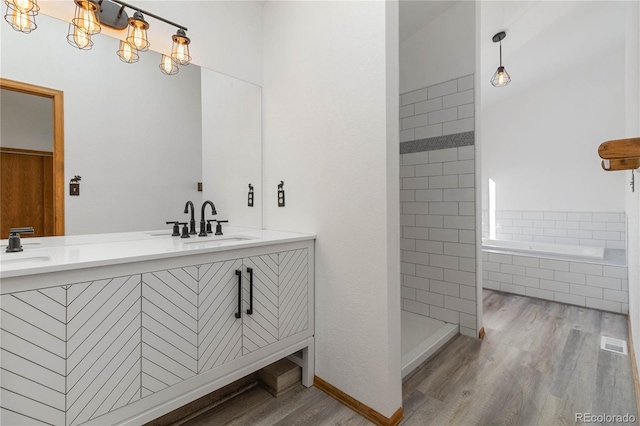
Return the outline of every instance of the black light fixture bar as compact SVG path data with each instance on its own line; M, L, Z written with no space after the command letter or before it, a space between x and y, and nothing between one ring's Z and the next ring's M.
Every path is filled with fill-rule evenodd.
M187 27L181 25L174 22L168 20L152 13L144 10L120 0L107 0L116 3L121 5L121 6L129 8L141 13L144 15L149 16L185 31L188 31Z

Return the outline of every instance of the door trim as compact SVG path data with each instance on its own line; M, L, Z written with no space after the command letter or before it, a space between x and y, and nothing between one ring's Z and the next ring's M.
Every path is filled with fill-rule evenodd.
M53 178L53 196L54 236L60 236L65 234L64 197L64 106L63 91L58 90L2 78L0 78L0 88L32 95L44 97L52 99L53 103Z

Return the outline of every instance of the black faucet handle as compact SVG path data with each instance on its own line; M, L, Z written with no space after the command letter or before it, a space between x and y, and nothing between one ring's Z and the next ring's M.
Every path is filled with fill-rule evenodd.
M179 221L167 221L166 224L173 224L173 227L172 236L180 236L179 223Z
M215 235L223 235L222 228L222 223L227 223L230 221L226 220L219 220L213 219L210 221L215 221L217 222ZM210 228L210 224L208 224L208 228Z
M32 227L20 227L18 228L10 228L10 234L33 234L34 232L34 228Z
M9 238L8 245L5 252L19 252L23 251L20 238L20 233L27 234L33 234L34 232L33 227L22 227L18 228L10 228L10 233Z
M182 225L183 226L182 231L181 238L190 238L188 224L187 222L178 222L178 225Z

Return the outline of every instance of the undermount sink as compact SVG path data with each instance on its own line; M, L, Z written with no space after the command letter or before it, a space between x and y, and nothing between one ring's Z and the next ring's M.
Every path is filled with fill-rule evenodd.
M152 236L172 236L172 232L170 231L157 231L155 232L148 232L145 234Z
M12 254L7 254L5 258L0 259L0 264L4 266L20 265L32 263L38 263L52 260L50 256L43 255L35 256L23 256L19 257L11 258Z

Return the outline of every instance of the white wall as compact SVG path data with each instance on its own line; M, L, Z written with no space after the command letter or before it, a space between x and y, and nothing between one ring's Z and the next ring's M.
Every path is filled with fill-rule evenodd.
M222 1L214 0L186 1L138 0L134 5L188 28L187 34L191 40L190 51L194 64L259 85L262 85L262 4L256 1ZM172 40L171 35L175 33L176 28L149 17L150 27L148 31L151 44L150 49L157 52L170 52ZM47 14L69 22L73 16L74 3L70 1L50 0L40 0L41 14ZM115 31L103 26L102 33L94 37L95 44L100 44L106 34L122 39L126 36L126 31ZM131 16L132 10L127 8L127 13ZM66 33L66 28L61 36L65 37Z
M640 174L635 171L636 185L636 192L631 192L626 184L630 174L629 172L612 172L624 176L623 186L626 196L626 208L628 224L628 245L629 297L630 301L629 312L636 358L636 362L640 365L640 263L637 259L640 259ZM626 137L640 137L640 3L629 1L626 26L627 31L626 44L626 70L625 74L626 86Z
M440 15L414 34L400 43L400 94L475 73L475 6L475 2L461 1L447 9ZM440 2L425 2L424 7L434 7L427 4ZM399 6L405 8L403 0Z
M390 416L401 406L399 244L398 145L397 30L395 3L377 2L302 2L268 1L264 10L264 80L263 97L265 209L264 224L266 228L317 233L316 256L316 375L386 416ZM280 180L285 181L286 207L277 208L276 189Z
M609 52L597 55L573 66L514 95L482 107L482 120L479 124L482 135L482 167L483 207L488 207L487 181L490 177L496 182L498 210L570 211L618 212L624 210L623 175L602 171L597 153L599 143L624 136L625 98L624 78L607 78L612 69L624 70L624 45L610 46ZM503 88L491 88L486 90L510 90L510 85Z
M74 174L82 176L80 197L65 195L65 217L66 235L167 228L166 220L184 220L183 205L189 199L201 203L196 183L201 180L200 68L196 67L183 67L179 74L169 77L158 71L159 55L153 52L141 56L139 64L123 64L115 55L118 45L115 39L104 37L89 51L80 51L68 45L65 38L68 24L43 15L38 17L39 29L27 35L15 31L7 25L1 25L2 61L0 71L2 77L64 91L65 185Z
M203 68L202 73L202 157L203 200L213 200L218 212L217 220L229 220L229 225L262 229L262 156L261 141L262 125L261 118L262 108L260 87ZM254 207L248 207L248 197L249 183L254 186Z
M4 147L53 152L53 101L49 98L35 96L13 91L2 89L0 97L0 146Z

